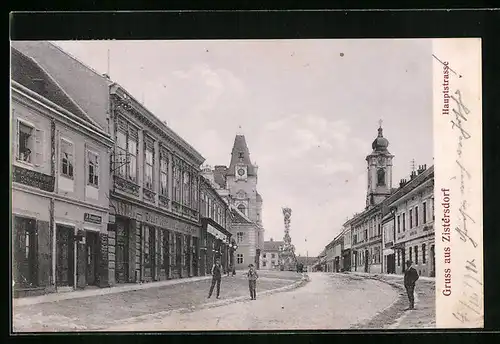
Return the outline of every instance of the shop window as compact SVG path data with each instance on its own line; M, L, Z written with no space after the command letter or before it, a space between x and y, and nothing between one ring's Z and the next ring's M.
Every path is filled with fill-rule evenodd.
M87 151L88 163L88 184L94 187L98 188L99 186L99 155L96 153L91 151Z
M61 175L69 179L73 179L74 173L74 148L73 143L65 139L61 139L60 143L61 161Z
M237 264L243 264L244 260L243 259L243 254L237 254Z

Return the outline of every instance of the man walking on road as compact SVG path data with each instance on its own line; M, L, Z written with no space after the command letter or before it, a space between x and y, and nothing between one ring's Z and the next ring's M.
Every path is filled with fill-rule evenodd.
M256 300L256 281L258 277L258 275L255 269L253 264L250 264L249 266L249 270L247 273L247 275L249 283L249 287L250 295L252 300Z
M212 274L212 281L208 297L209 299L212 295L213 291L215 285L217 285L216 298L219 299L220 291L221 278L222 274L222 269L219 258L217 258L211 272Z
M412 265L412 262L408 260L406 263L407 267L407 270L405 271L404 278L404 286L407 292L408 297L409 301L409 308L407 308L411 310L414 309L414 293L415 283L419 278L418 272L416 270Z

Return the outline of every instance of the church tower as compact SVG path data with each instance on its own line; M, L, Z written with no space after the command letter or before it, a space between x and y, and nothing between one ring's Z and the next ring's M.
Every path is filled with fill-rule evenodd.
M257 176L258 168L256 164L252 164L245 136L241 134L236 134L231 155L231 161L226 173L226 181L229 194L234 202L234 206L236 207L251 220L257 224L262 225L262 198L257 191Z
M389 141L383 137L382 121L379 121L380 125L378 129L378 135L372 143L373 152L366 157L367 165L367 174L368 182L366 202L366 208L370 207L380 203L391 193L392 185L392 161L393 157L388 150Z

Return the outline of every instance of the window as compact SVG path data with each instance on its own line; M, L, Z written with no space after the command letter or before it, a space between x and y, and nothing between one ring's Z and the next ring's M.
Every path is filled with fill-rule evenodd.
M378 224L378 233L377 233L379 237L381 234L381 224Z
M401 266L400 261L401 263L400 258L400 252L398 249L397 254L397 262L398 266Z
M73 148L73 144L65 139L61 139L60 143L61 159L61 175L62 175L68 178L73 179L74 173L74 163Z
M409 219L410 223L409 224L409 228L412 229L413 227L413 211L414 210L410 209L409 214Z
M385 171L382 169L378 169L377 174L377 186L384 186L385 184Z
M239 204L241 205L237 205L239 206L237 207L239 211L246 215L245 210L246 212L246 209L244 205L243 204Z
M402 219L403 233L406 229L406 217L405 215L407 214L403 213L402 215Z
M425 264L426 264L426 244L422 244L422 263Z
M127 177L127 143L126 134L120 131L118 131L116 141L117 139L116 158L116 162L118 165L116 168L117 174L123 177Z
M418 206L416 206L415 209L415 226L418 226L419 224L419 217Z
M150 190L154 190L153 181L153 160L154 162L153 156L153 152L151 148L147 148L145 152L145 174L144 178L145 182L145 187Z
M128 167L128 178L134 181L138 180L137 179L137 155L136 157L137 151L137 142L129 139L128 146L128 156L129 160Z
M218 223L222 225L222 208L218 207L217 211L218 213Z
M397 218L397 232L400 233L400 228L401 230L400 225L400 215L398 215Z
M184 172L183 177L183 204L188 205L189 205L191 200L190 197L190 175L188 172ZM215 216L211 217L214 218L214 217Z
M18 136L17 145L17 160L28 163L36 163L40 164L42 161L40 160L34 161L34 156L35 152L41 143L41 138L42 132L27 124L21 121L17 121L18 126L17 131ZM40 148L40 154L42 151Z
M423 222L424 224L427 223L427 209L426 211L427 206L426 202L423 202Z
M174 182L173 180L174 196L174 201L179 202L181 197L180 190L180 180L181 176L179 167L177 163L174 163L173 170L173 176Z
M412 261L413 261L412 256L412 247L409 247L409 260Z
M160 162L160 194L166 196L168 196L168 159L166 155L162 155Z
M238 232L237 235L237 243L241 243L243 241L244 233L242 232Z
M243 254L237 254L237 264L243 264Z
M433 221L435 218L435 214L434 209L435 211L434 206L434 198L431 198L432 210L432 217Z
M273 252L271 255L271 258L275 258L275 254Z
M87 151L88 163L88 184L98 188L99 184L99 155L96 153L91 151Z
M263 267L266 267L266 263L264 260L262 263Z
M266 253L264 253L263 256L263 258L266 258Z
M415 264L418 264L418 246L415 246L414 248L415 260Z

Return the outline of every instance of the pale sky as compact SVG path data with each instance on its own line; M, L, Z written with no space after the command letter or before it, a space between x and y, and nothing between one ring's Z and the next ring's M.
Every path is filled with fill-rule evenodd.
M371 143L376 138L379 118L383 120L384 135L390 142L388 149L394 156L393 187L398 187L400 178L407 178L411 170L411 160L415 158L415 165L433 165L431 40L359 40L136 41L91 41L55 42L62 48L101 74L107 72L107 51L110 51L110 78L120 84L201 153L210 165L228 165L235 135L240 125L250 150L250 158L259 165L258 190L263 198L263 222L266 239L282 240L284 233L282 206L290 206L292 210L290 234L297 254L315 256L340 232L347 217L364 209L367 182L365 157L371 152Z

